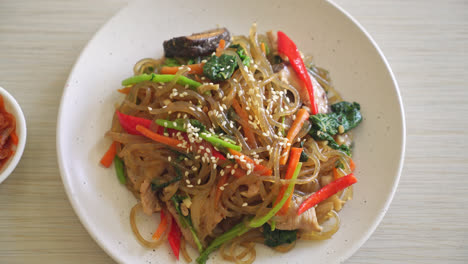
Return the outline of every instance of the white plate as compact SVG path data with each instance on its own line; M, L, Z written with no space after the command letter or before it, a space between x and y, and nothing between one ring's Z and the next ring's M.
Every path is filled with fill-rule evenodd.
M385 58L371 38L358 23L342 10L333 4L325 1L295 1L286 3L282 0L269 0L255 1L243 0L222 2L213 0L199 1L161 1L145 0L133 2L110 20L94 37L83 51L69 77L62 98L57 127L57 147L59 164L64 185L69 198L78 216L90 234L104 250L118 262L127 263L171 263L175 260L166 244L155 251L142 247L133 236L129 222L129 211L136 201L128 191L118 183L113 169L105 169L97 164L111 141L103 137L110 126L114 107L123 98L116 91L123 79L132 75L132 69L135 62L144 57L160 57L163 53L162 44L163 40L212 28L218 25L227 27L233 34L248 34L251 22L257 22L261 33L270 29L283 30L295 41L303 52L313 54L317 64L330 70L333 82L346 100L360 102L365 121L355 130L355 142L354 157L357 164L356 174L359 180L355 187L355 197L340 213L342 227L330 240L318 242L300 242L293 251L285 254L277 253L263 246L257 245L257 263L304 263L313 258L315 263L335 263L344 261L360 247L374 230L386 212L397 186L402 165L405 141L405 130L403 110L397 84ZM148 220L141 224L147 234L156 227L156 220Z

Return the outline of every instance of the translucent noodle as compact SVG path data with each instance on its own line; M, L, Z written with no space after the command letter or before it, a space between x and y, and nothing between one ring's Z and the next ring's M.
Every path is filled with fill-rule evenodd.
M145 247L155 248L166 240L173 220L179 221L180 213L188 217L192 230L178 223L182 234L180 251L185 261L192 262L186 245L196 247L194 235L205 248L215 239L241 221L262 218L273 208L283 187L291 183L285 176L289 163L280 166L280 159L286 147L303 148L302 167L295 182L293 198L289 203L291 209L284 218L292 220L280 228L287 230L298 230L298 239L309 240L323 240L331 237L339 230L340 220L337 213L353 195L353 187L346 188L319 203L307 212L297 217L297 207L308 197L332 181L334 169L341 164L342 175L351 173L350 158L345 152L331 148L326 141L315 140L311 134L313 120L307 119L293 140L286 137L296 118L297 111L302 108L308 109L304 94L304 88L285 76L285 70L290 63L284 57L278 57L275 40L268 35L259 35L255 23L247 36L234 36L231 43L244 48L244 54L251 59L246 65L238 48L227 46L220 54L234 57L231 62L235 69L231 77L224 81L214 83L209 80L210 75L190 72L188 58L172 58L181 64L173 76L162 76L164 82L156 83L154 77L143 76L145 80L127 87L129 91L115 108L125 115L146 119L141 121L153 136L145 136L127 125L114 114L111 127L105 136L116 142L117 156L123 160L126 180L125 186L139 201L130 211L130 224L137 240ZM232 262L246 264L255 262L256 256L255 244L265 242L261 228L256 228L220 246L220 253L223 259ZM165 211L168 225L160 239L156 241L147 240L141 234L137 226L140 211L149 214ZM309 73L327 93L326 104L343 100L333 86L328 72L312 64L312 57L306 56L304 60L309 69ZM157 59L146 58L137 62L133 69L135 75L155 73L159 74L167 58ZM231 155L232 151L218 142L214 143L205 137L206 134L237 145L246 158L235 160ZM296 246L295 242L273 248L279 252L288 252ZM350 143L352 136L347 132L335 137L336 141ZM204 63L209 57L191 58L193 63ZM262 165L272 171L271 175L259 172ZM304 228L302 221L312 223L315 228ZM275 216L274 221L280 222L283 216ZM174 123L163 125L159 119ZM187 77L191 84L183 85ZM253 143L246 135L254 137ZM268 44L264 53L262 46ZM138 123L139 118L129 122Z
M143 238L140 233L137 226L136 221L136 215L137 211L141 209L141 203L137 203L131 210L130 215L130 220L131 228L135 236L139 242L143 245L148 248L156 248L166 240L166 236L167 230L170 230L170 224L166 229L166 230L159 240L155 241L149 241ZM169 223L172 222L171 220Z

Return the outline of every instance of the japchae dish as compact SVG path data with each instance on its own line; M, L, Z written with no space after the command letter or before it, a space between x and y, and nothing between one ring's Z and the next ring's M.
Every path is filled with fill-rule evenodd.
M130 190L139 201L130 212L131 227L139 243L152 249L167 240L177 260L180 253L188 263L194 257L198 263L205 263L210 253L219 249L222 257L226 260L238 263L252 263L256 258L255 244L262 243L278 251L285 252L293 249L297 240L321 240L330 238L339 228L340 223L338 213L352 196L352 185L357 181L352 172L355 166L351 158L352 137L349 131L362 121L359 103L343 101L332 85L327 71L314 65L311 57L303 55L289 37L281 31L258 34L254 23L247 36L232 36L226 28L220 28L164 41L164 57L158 59L148 58L140 60L134 67L134 75L124 80L119 91L126 96L116 108L111 129L105 135L114 141L100 162L107 167L114 163L118 180ZM144 238L138 228L135 216L140 210L149 215L159 212L161 220L152 238ZM199 251L199 256L189 256L187 244Z

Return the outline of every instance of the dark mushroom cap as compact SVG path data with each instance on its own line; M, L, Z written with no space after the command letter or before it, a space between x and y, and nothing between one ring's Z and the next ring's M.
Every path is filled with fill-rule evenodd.
M164 41L163 45L166 58L167 57L180 57L191 58L201 56L205 56L209 55L215 51L218 46L221 39L225 40L227 45L230 41L231 37L229 31L225 28L219 28L197 33L195 33L189 36L183 36L170 39L171 40Z

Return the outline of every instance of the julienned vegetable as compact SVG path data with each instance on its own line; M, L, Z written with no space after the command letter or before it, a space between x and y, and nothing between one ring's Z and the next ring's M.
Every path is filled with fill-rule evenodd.
M352 103L346 102L339 102L331 106L332 112L327 114L318 114L310 117L312 127L309 133L315 140L327 140L329 146L335 149L339 149L344 151L350 156L350 149L345 145L338 145L333 138L333 136L347 132L358 125L362 120L362 116L360 112L360 106L357 102Z
M153 240L157 240L160 238L167 228L167 226L168 222L166 217L165 216L164 210L161 210L160 215L160 223L157 228L155 232L152 237Z
M302 148L293 148L295 147L291 148L291 153L288 164L284 179L288 180L291 179L299 162L301 154L303 150ZM286 214L289 208L289 204L292 197L292 195L290 195L284 205L278 213L278 215L282 215ZM287 186L282 186L279 193L277 198L275 204L279 202L283 197L286 190Z
M203 125L192 121L196 120L189 120L190 124L195 127L201 130L193 133L198 134L202 139L212 144L213 146L223 148L229 148L240 151L241 147L237 145L233 144L224 138L220 136L207 132ZM167 128L171 128L183 132L187 132L187 126L184 120L180 119L173 121L161 119L157 119L155 122L159 125Z
M114 163L114 164L117 176L118 179L121 184L126 184L126 180L124 164L122 160L116 155L115 154Z
M180 221L182 225L182 227L186 228L190 228L189 229L192 235L194 241L197 246L199 252L203 252L203 246L200 241L198 237L197 233L193 225L190 215L184 216L180 208L180 203L186 198L176 195L174 195L171 199L173 202L176 210L179 216Z
M253 228L256 228L262 226L276 214L286 202L288 196L292 194L296 180L302 166L302 163L298 163L297 167L293 176L289 184L284 196L279 203L274 206L266 215L257 219L253 219L246 223L242 222L238 224L228 231L223 234L219 236L214 240L211 243L200 255L197 259L197 263L202 264L206 263L209 255L223 244L247 232Z
M297 111L296 117L287 134L287 143L284 149L283 150L280 160L280 165L285 165L288 159L289 153L290 145L292 145L294 139L302 128L302 125L303 127L305 121L309 118L309 113L304 109L302 108Z
M278 40L278 52L288 57L290 63L300 79L303 81L307 89L311 105L311 109L312 115L318 114L318 109L315 100L314 92L312 82L309 75L306 67L303 61L300 53L295 44L286 34L279 30L277 34Z
M285 192L283 197L266 215L262 217L257 219L253 219L250 223L249 226L254 228L259 227L266 223L269 220L282 208L289 198L289 196L293 193L296 180L298 176L302 166L302 163L299 162L296 168L288 186Z
M177 260L179 260L180 244L181 236L181 232L174 218L172 221L171 229L168 236L168 240L172 250Z
M136 125L140 125L146 128L149 128L152 122L151 120L146 119L129 115L124 114L120 112L117 109L116 113L119 120L120 124L125 131L130 134L135 135L141 135L141 133L136 130Z
M302 203L299 208L297 214L299 215L321 202L325 200L336 193L348 187L357 182L357 180L352 173L345 176L337 179L325 186L321 189L313 194Z
M255 137L255 135L251 128L247 125L243 125L242 127L245 135L246 135L247 139L246 140L250 146L250 147L255 148L257 147L257 143ZM248 114L240 105L236 99L234 99L232 103L232 107L233 107L235 111L244 122L248 122L249 118L248 119Z
M229 153L234 156L235 159L238 163L243 169L247 170L252 169L248 167L247 163L252 165L253 166L252 170L259 174L264 176L268 176L272 175L272 170L256 162L249 157L233 149L229 149Z
M183 144L183 142L179 140L157 134L141 125L136 125L136 130L140 132L142 135L155 141L172 147L178 149L179 149L186 150L181 147Z
M101 159L100 162L102 165L108 168L110 167L116 155L116 141L112 142L110 146L106 152Z
M150 74L144 74L133 76L122 81L122 85L125 86L132 85L145 81L151 81L157 83L168 83L174 80L175 76L176 75L170 74L157 74L154 73ZM188 85L190 88L195 89L202 85L198 82L184 76L178 76L178 78L176 82L181 85Z
M189 74L203 74L203 63L198 63L200 64L195 64L187 65L187 66L189 69ZM161 68L160 73L163 74L175 74L180 70L180 66L171 66L173 67L167 66L165 66Z
M267 223L263 225L263 232L262 232L265 239L264 244L270 247L275 247L284 244L289 244L297 240L297 230L285 230L273 229L272 231L272 227Z

